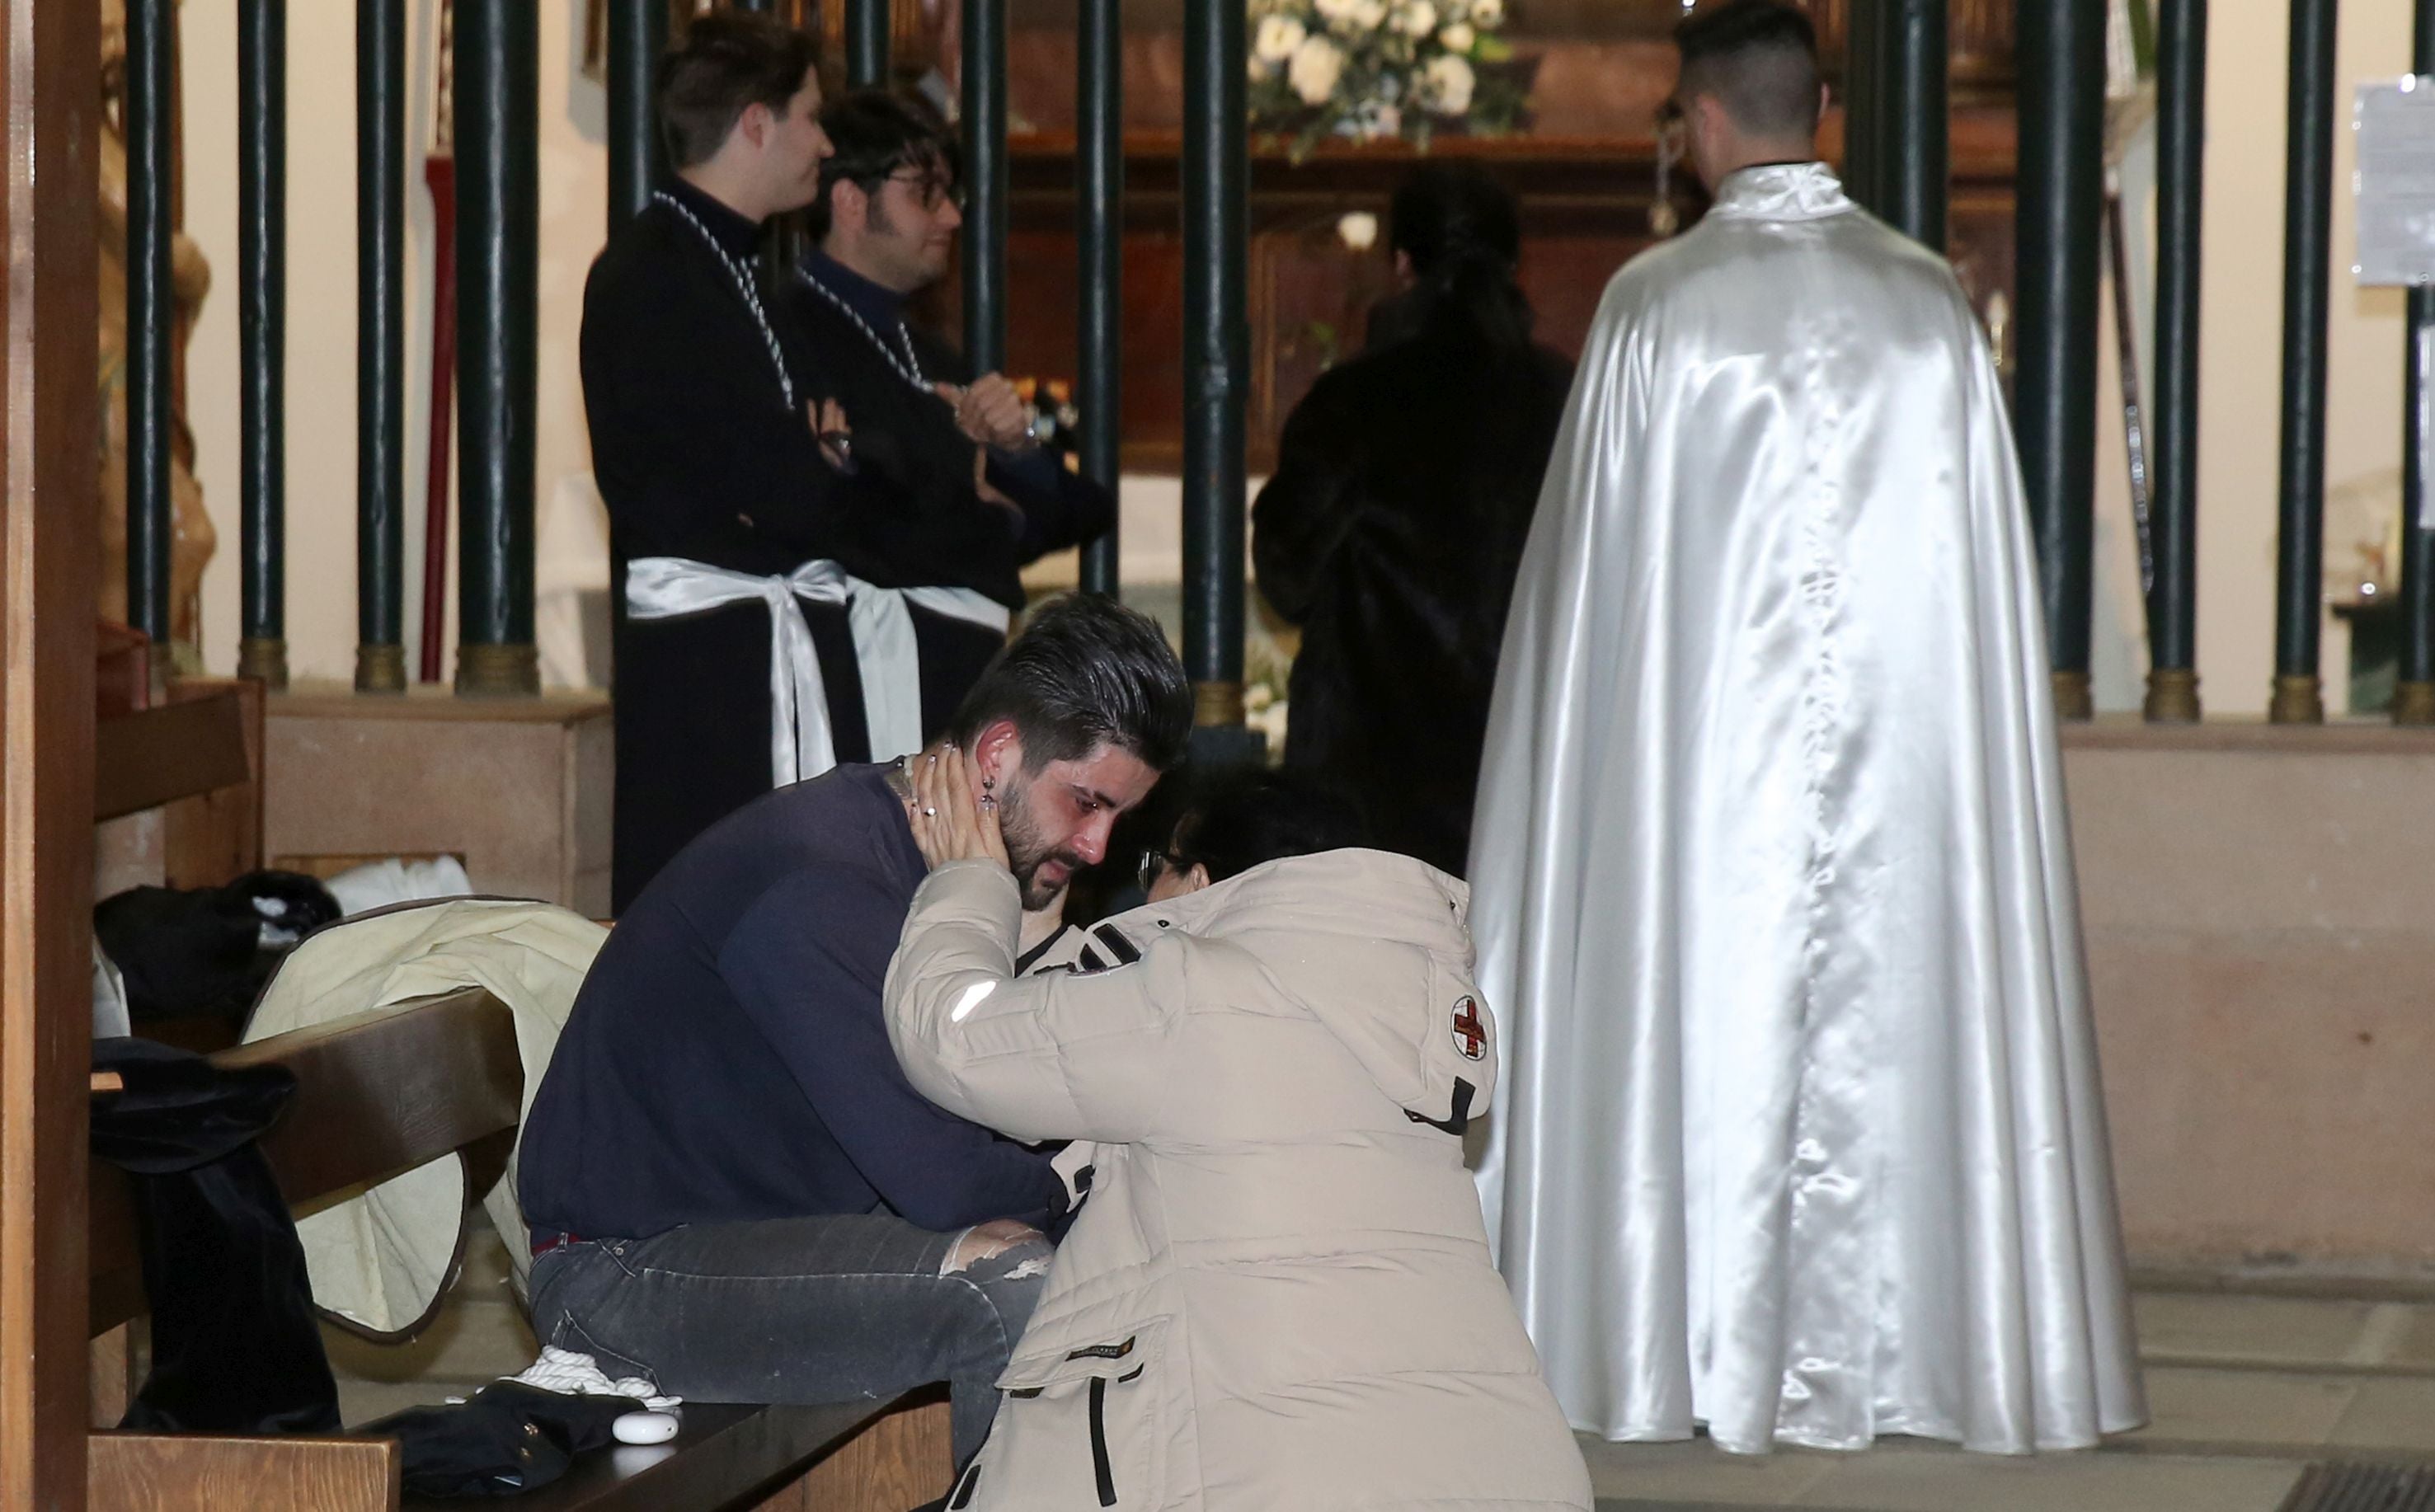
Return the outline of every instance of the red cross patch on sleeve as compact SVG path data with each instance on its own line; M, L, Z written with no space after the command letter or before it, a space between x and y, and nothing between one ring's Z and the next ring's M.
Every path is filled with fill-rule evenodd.
M1452 1036L1458 1050L1467 1060L1477 1061L1483 1059L1490 1032L1488 1022L1481 1017L1477 1000L1472 995L1463 995L1455 1004L1452 1016Z

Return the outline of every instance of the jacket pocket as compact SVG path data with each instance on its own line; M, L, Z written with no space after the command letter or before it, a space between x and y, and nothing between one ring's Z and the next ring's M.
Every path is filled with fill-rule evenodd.
M1166 1319L1162 1316L1114 1332L1103 1341L1011 1364L998 1381L1004 1396L989 1447L976 1464L976 1485L982 1505L1014 1507L1146 1509L1165 1505L1170 1388L1166 1357Z

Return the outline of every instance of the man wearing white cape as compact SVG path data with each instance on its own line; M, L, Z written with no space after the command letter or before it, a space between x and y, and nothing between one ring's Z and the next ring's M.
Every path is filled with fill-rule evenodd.
M1505 1025L1509 1083L1479 1176L1492 1243L1572 1423L1615 1439L1685 1438L1701 1423L1725 1450L1865 1446L1877 1435L1925 1435L2001 1452L2079 1447L2143 1421L2030 543L1999 385L1970 308L1945 263L1855 207L1812 148L1822 97L1810 23L1780 0L1732 0L1684 22L1675 101L1714 206L1697 229L1635 259L1610 283L1587 344L1516 588L1494 700L1471 863L1481 987Z

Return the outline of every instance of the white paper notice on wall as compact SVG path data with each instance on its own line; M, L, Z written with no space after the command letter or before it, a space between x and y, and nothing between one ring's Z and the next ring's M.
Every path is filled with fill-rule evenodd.
M2435 77L2406 77L2394 82L2362 85L2357 89L2353 125L2357 147L2354 187L2357 204L2357 242L2354 273L2360 285L2407 286L2435 284Z

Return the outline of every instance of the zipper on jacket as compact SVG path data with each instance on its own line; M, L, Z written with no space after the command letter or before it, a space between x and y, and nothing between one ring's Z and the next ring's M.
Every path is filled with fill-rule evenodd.
M1105 1400L1107 1382L1104 1377L1095 1376L1090 1379L1088 1405L1090 1435L1098 1502L1102 1507L1114 1507L1117 1503L1105 1430Z

